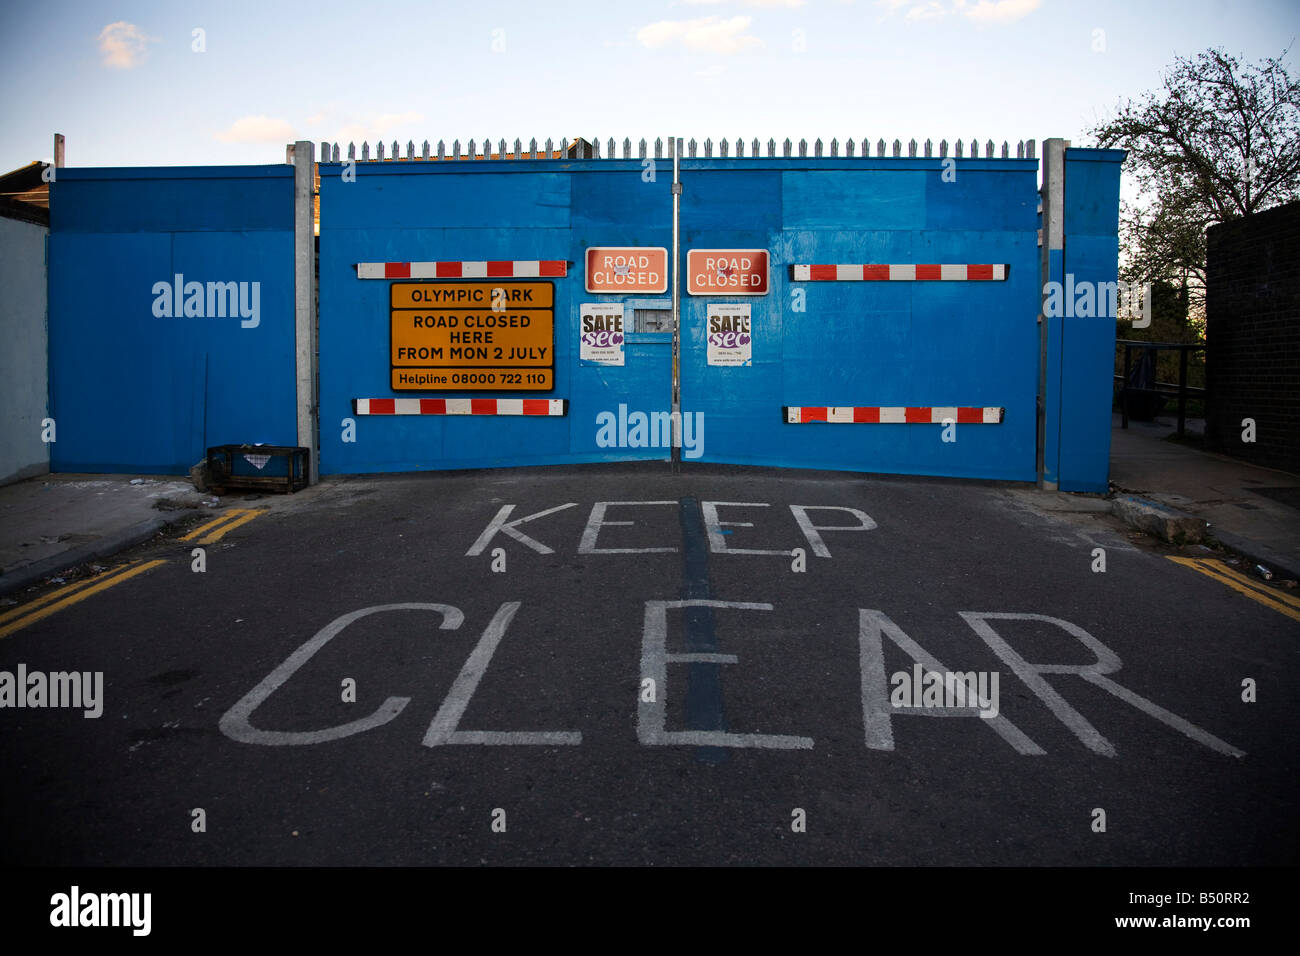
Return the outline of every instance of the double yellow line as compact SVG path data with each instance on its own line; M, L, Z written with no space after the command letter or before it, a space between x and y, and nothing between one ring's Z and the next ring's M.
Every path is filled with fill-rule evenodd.
M84 599L165 563L165 558L145 562L135 561L114 569L106 574L78 581L50 592L29 603L0 614L0 639Z
M1300 598L1267 586L1228 566L1223 561L1195 558L1168 556L1170 560L1198 571L1256 601L1295 620L1300 622Z
M147 561L133 561L100 575L72 583L41 596L33 601L0 614L0 639L28 626L82 600L165 563L165 558ZM231 509L220 516L196 528L179 540L184 541L196 540L201 544L210 544L218 541L229 532L265 513L268 509Z
M225 534L265 513L268 509L231 509L219 517L198 527L179 539L181 541L190 541L196 539L198 544L210 544L220 540Z

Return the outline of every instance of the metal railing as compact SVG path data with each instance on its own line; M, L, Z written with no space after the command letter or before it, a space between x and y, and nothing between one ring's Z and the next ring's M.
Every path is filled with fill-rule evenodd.
M481 149L472 138L463 150L459 139L453 141L450 148L440 139L434 148L426 139L418 153L413 140L408 140L404 157L396 139L387 150L384 141L377 142L373 158L369 141L362 142L359 157L356 143L347 144L346 159L360 162L549 159L618 159L618 144L613 137L607 139L603 156L600 139L561 139L558 149L548 137L540 147L535 137L526 145L519 139L514 140L512 150L505 139L499 139L494 152L490 138L483 139ZM1012 146L1004 140L999 147L990 139L983 144L983 157L978 139L967 141L956 139L952 153L953 158L988 159L1035 159L1036 141L1032 139L1020 141L1014 147L1015 157L1011 156ZM897 138L890 145L882 138L875 142L877 158L946 158L950 155L947 139L939 141L937 152L930 138L919 144L914 138L905 144ZM745 139L730 140L723 138L716 143L718 158L778 158L778 145L776 139L768 138L764 157L760 140L754 137L747 148ZM812 145L812 158L840 158L842 144L844 158L871 158L871 141L864 137L859 148L855 139L831 139L827 145L819 137ZM643 137L635 146L629 137L622 140L622 159L647 159L652 154L655 159L672 158L670 136L669 151L666 158L663 138L655 138L652 148ZM319 157L322 162L339 162L343 160L341 144L321 141ZM794 143L788 137L780 145L780 158L796 158ZM685 143L685 158L698 158L701 145L693 138ZM703 158L714 158L715 142L710 137L703 142ZM809 158L809 145L805 138L797 143L797 158Z
M1129 396L1136 394L1176 395L1178 402L1178 416L1177 433L1181 438L1185 433L1186 403L1189 391L1204 396L1206 389L1187 385L1188 359L1189 352L1206 350L1204 343L1168 343L1118 339L1115 344L1124 348L1124 371L1122 376L1114 376L1121 382L1120 397L1122 428L1127 429L1129 421ZM1155 381L1153 368L1153 388L1135 388L1130 385L1132 367L1131 358L1133 349L1148 349L1154 351L1179 350L1179 379L1177 384Z

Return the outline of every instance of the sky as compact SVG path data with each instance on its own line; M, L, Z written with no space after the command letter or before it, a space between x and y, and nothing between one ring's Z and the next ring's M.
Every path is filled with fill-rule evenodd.
M0 119L0 172L52 157L54 132L65 134L68 166L148 166L282 163L289 141L373 142L461 140L608 138L786 139L945 139L1016 141L1057 136L1088 146L1088 129L1113 114L1118 102L1154 88L1173 59L1217 46L1250 62L1284 53L1287 70L1297 72L1300 5L1292 0L1090 0L528 0L460 0L429 2L78 2L4 3L0 4L0 82L7 91Z

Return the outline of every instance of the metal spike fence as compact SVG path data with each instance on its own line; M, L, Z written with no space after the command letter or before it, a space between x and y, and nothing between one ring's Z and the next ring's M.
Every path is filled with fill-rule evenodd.
M433 147L427 139L418 150L413 140L407 142L404 156L398 141L376 143L373 152L369 142L361 142L359 158L357 145L351 141L346 147L347 160L363 162L407 162L465 160L531 160L582 159L586 160L668 158L673 156L674 139L658 138L649 144L643 137L636 143L625 137L620 145L610 136L603 147L598 137L590 140L580 137L573 140L562 138L557 149L550 137L540 145L535 137L524 144L518 137L510 145L503 137L493 144L490 138L469 140L464 151L458 138L448 146L442 139ZM913 138L904 143L896 138L890 143L879 137L874 145L868 136L860 140L832 138L826 144L820 137L812 143L811 158L931 158L1012 159L1012 144L1006 141L999 145L989 138L982 145L977 138L938 141L937 152L930 138L921 143ZM744 138L714 140L707 137L701 145L694 138L680 142L686 157L753 159L788 158L810 159L809 141L801 139L794 145L787 137L781 144L769 137L765 146L755 137L747 148ZM320 142L320 160L339 162L344 151L341 143ZM1036 159L1036 140L1030 139L1014 143L1014 159Z

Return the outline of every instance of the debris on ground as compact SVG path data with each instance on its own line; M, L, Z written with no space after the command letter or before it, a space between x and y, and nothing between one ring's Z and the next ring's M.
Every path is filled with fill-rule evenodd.
M196 490L202 493L211 491L209 481L210 477L206 457L198 462L189 469L189 477Z

